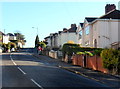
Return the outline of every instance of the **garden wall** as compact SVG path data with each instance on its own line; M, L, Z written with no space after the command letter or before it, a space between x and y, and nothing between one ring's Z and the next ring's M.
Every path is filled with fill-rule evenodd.
M58 58L57 51L49 51L49 56L56 59Z
M76 54L72 56L72 61L73 65L79 65L79 66L91 69L100 71L104 73L108 73L108 70L104 68L103 69L102 62L102 58L98 56L96 56L96 55L91 57L87 55L86 56L80 55L78 55Z

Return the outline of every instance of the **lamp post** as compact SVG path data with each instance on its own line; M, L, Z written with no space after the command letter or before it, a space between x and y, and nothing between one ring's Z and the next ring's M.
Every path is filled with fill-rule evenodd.
M4 33L5 35L5 30L7 29L4 29Z
M37 32L35 42L35 46L36 48L39 42L38 31L38 27L32 27L32 28L37 30ZM37 52L38 54L38 51Z

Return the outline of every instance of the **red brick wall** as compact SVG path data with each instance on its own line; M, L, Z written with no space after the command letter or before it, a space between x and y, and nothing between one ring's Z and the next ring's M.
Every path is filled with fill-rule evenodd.
M87 68L90 68L96 70L97 69L96 66L97 66L96 63L96 56L90 57L91 56L87 56Z
M73 65L78 65L83 67L83 62L82 55L76 55L76 54L72 57L72 61Z
M100 71L104 73L108 73L108 70L103 67L102 62L102 58L95 55L95 56L92 57L88 56L86 58L86 66L85 67L88 68L95 70L96 70ZM84 65L83 63L84 59L83 61L83 56L81 55L76 55L76 54L72 57L72 61L73 65L78 65L84 67Z
M82 57L84 56L80 55L79 55L77 59L78 59L78 65L82 66L83 68L83 58Z
M108 70L103 67L102 58L101 57L97 57L98 62L97 60L98 66L98 70L103 72L104 73L108 73Z

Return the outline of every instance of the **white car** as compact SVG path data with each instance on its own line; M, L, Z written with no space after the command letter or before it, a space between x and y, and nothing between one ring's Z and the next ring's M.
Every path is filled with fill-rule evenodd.
M16 50L13 48L12 47L11 52L14 52Z

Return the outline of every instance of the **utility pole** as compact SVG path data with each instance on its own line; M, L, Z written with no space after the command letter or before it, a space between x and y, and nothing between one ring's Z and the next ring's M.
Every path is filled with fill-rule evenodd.
M5 30L7 29L4 29L4 33L5 35Z

